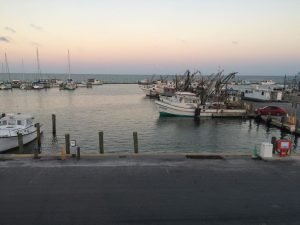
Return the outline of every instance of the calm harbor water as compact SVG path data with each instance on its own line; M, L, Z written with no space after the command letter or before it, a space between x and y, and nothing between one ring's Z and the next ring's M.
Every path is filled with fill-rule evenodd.
M139 137L139 146L140 152L162 153L171 152L226 152L251 153L255 145L266 141L270 141L272 136L281 137L281 131L275 128L268 128L262 124L258 124L252 121L240 119L218 118L202 118L197 122L191 118L159 117L159 113L153 99L147 98L139 88L137 84L107 84L90 88L79 88L74 91L65 91L54 88L42 90L30 90L26 91L17 89L10 91L0 91L0 112L17 112L33 114L37 121L43 125L42 151L48 153L57 153L64 144L64 134L69 133L72 139L76 140L82 151L93 153L98 152L98 131L104 131L104 142L105 152L133 152L133 143L132 132L137 130ZM57 114L57 138L53 139L52 134L51 113ZM28 153L33 150L35 143L25 147Z

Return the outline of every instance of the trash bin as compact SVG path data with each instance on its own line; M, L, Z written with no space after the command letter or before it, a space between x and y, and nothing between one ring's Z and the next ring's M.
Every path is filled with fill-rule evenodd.
M272 157L273 146L274 145L268 142L263 142L262 144L261 142L260 151L259 155L264 158L268 158Z

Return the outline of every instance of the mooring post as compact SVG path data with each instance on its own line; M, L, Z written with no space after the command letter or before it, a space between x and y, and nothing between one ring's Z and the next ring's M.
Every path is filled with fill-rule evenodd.
M18 134L18 139L19 153L23 153L23 137L22 133L18 133L17 136Z
M76 156L78 161L80 158L80 147L77 147L77 155Z
M100 131L99 134L99 150L100 154L104 154L104 142L103 144L104 140L103 135L103 131Z
M134 153L137 154L138 152L138 136L137 132L133 132L134 146Z
M52 114L52 132L53 136L56 136L56 115L54 114Z
M65 142L66 154L70 154L70 134L65 134Z
M40 125L41 124L37 123L36 123L35 127L36 125L37 139L38 151L40 154L41 150L41 138Z

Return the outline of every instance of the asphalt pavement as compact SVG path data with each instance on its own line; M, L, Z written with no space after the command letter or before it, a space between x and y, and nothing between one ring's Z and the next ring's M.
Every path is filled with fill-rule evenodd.
M263 225L300 224L300 160L275 160L271 161L253 160L248 156L234 157L226 157L222 159L187 158L181 154L176 156L122 156L79 159L70 158L63 161L56 158L42 158L36 161L30 158L6 159L0 160L0 225L50 225L57 224L61 225L124 224L217 224L256 224Z

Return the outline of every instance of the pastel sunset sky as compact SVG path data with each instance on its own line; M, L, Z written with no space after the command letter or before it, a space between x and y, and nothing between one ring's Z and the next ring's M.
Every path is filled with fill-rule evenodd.
M67 50L70 49L71 67L72 73L123 74L181 74L188 68L192 71L199 69L203 74L215 72L220 68L229 73L235 71L242 75L293 75L300 72L300 0L294 0L146 0L5 0L0 0L0 62L4 64L4 56L6 52L11 73L22 72L22 57L24 61L24 72L37 72L36 51L38 47L42 73L64 73L67 69Z

